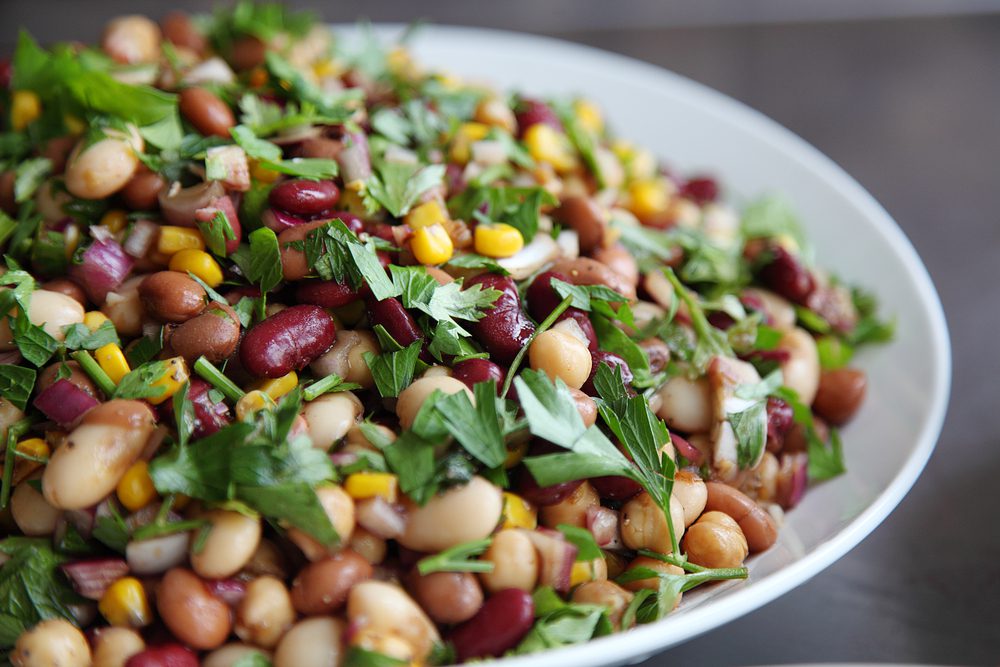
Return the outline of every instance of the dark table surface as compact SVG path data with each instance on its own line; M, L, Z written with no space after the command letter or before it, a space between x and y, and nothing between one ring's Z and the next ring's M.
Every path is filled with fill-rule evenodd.
M667 67L730 94L776 119L829 155L870 190L900 224L925 261L942 297L953 340L954 372L951 406L939 445L914 489L878 530L844 558L806 584L760 610L647 661L646 667L846 661L957 664L997 664L1000 660L1000 468L1000 354L990 344L1000 327L1000 178L1000 17L966 17L766 26L554 32L557 36L620 52ZM0 46L13 43L15 25L24 24L42 38L95 37L103 21L117 13L139 10L159 16L166 5L150 0L101 3L0 0ZM406 21L419 16L454 23L453 14L437 15L423 3L393 3L399 11L382 16L385 3L378 3L377 18ZM497 27L519 25L495 7L474 21ZM353 20L329 7L317 8L333 20Z

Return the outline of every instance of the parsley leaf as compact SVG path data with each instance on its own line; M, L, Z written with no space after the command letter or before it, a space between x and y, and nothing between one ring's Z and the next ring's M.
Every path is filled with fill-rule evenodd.
M474 457L490 469L503 465L507 455L500 423L496 383L492 381L476 383L473 390L476 402L474 407L465 392L443 395L433 405L442 418L449 433Z
M238 125L230 130L231 134L238 145L245 151L248 156L257 160L264 168L293 176L315 180L334 178L338 172L338 164L335 160L316 158L301 158L283 159L280 147L266 140L258 138L250 128L244 125Z
M268 228L264 227L252 231L249 235L249 246L242 246L231 256L248 280L259 285L262 293L269 292L280 284L283 279L282 267L279 246L276 234Z
M449 200L448 207L454 217L458 219L478 219L510 224L520 231L526 243L530 242L537 233L541 206L546 204L553 205L558 202L553 195L543 188L538 187L485 186L471 187Z
M164 385L154 384L172 370L172 362L167 360L148 362L136 368L125 375L118 384L114 392L113 398L136 399L156 398L164 394L168 388Z
M787 201L779 197L767 196L750 203L744 210L741 222L741 231L744 237L749 239L758 238L771 238L781 236L788 236L795 240L799 247L805 247L806 239L796 215Z
M29 159L21 162L16 169L14 189L15 203L23 203L31 198L51 171L52 167L51 160L45 157Z
M214 254L222 257L226 257L226 242L230 240L235 240L235 233L225 212L217 209L211 220L207 222L199 222L197 226L201 232L208 250Z
M365 195L366 201L374 200L395 217L402 217L409 211L423 193L442 182L445 172L445 165L435 164L422 167L418 164L387 162L371 175L365 185Z
M96 330L92 331L85 324L77 323L64 327L65 336L63 344L67 350L94 350L111 343L118 344L120 341L114 326L110 320L105 320Z
M0 395L22 411L25 409L36 379L36 372L32 369L10 364L1 364L0 369Z
M359 289L363 283L367 283L376 299L381 300L398 295L398 290L388 278L378 258L374 242L363 243L340 219L335 219L309 232L301 244L304 252L307 265L315 271L323 280L334 280L340 283L348 281L353 288Z
M364 358L371 371L375 383L380 395L384 398L397 397L401 391L411 384L415 372L422 342L418 340L402 350L384 353L379 355L369 352L364 352Z
M12 329L14 342L25 360L39 367L45 365L52 356L59 349L60 343L45 331L42 327L32 324L23 309L13 318L13 325Z
M595 637L610 634L613 628L607 616L607 608L602 605L572 603L564 601L551 587L541 587L532 594L535 605L536 623L513 652L519 655L585 642Z
M565 537L567 541L573 544L578 548L576 561L591 561L599 558L603 558L604 555L600 548L597 544L593 534L585 528L564 524L560 524L556 527Z
M70 606L82 602L65 579L58 571L58 567L66 559L53 551L47 539L39 538L9 537L0 542L0 553L8 554L9 558L0 569L0 648L7 649L13 646L20 634L44 619L61 618L77 623Z

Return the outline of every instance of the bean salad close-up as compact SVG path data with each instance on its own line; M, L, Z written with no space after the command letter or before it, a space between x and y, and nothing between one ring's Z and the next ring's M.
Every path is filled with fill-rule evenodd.
M846 470L839 430L863 407L865 370L850 366L856 347L892 339L872 294L823 270L792 209L780 196L730 193L713 175L680 173L640 144L613 135L594 100L533 97L423 68L407 51L408 33L385 45L364 25L344 40L312 16L276 5L243 2L207 15L123 16L108 22L98 44L41 44L24 31L0 72L0 452L0 656L21 667L361 667L442 665L525 654L587 641L669 616L689 589L748 578L747 559L777 543L783 521L809 488Z

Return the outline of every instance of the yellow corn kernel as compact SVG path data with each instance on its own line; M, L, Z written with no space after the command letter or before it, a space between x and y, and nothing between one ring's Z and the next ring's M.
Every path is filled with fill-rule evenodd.
M381 497L389 503L395 503L398 497L398 481L397 476L389 473L367 472L358 472L348 476L344 482L344 489L351 498L359 500L377 497Z
M80 238L80 230L78 225L74 224L68 224L63 232L64 236L64 253L67 260L71 260L77 248Z
M442 205L437 200L431 200L412 209L405 215L405 222L414 230L419 228L442 223L448 220L448 216Z
M507 453L504 464L505 469L509 469L519 464L526 454L529 444L528 440L520 440L522 441L507 444Z
M489 132L490 126L483 123L475 122L467 122L460 125L454 135L450 152L450 156L453 161L464 164L469 161L471 154L471 145L477 141L484 139Z
M45 440L38 438L31 438L18 442L14 450L39 461L21 457L15 457L14 462L13 485L25 479L39 469L50 454L50 450Z
M109 321L109 318L100 311L89 311L85 313L83 323L92 332L97 330L105 321Z
M151 609L142 583L134 577L124 577L111 584L102 596L98 604L98 609L108 622L113 626L137 628L149 625L152 621Z
M32 91L24 90L14 91L11 102L11 122L12 128L16 131L20 131L24 129L41 115L42 110L39 96Z
M174 226L161 226L156 250L165 255L172 255L182 250L191 248L200 250L204 250L205 244L200 231L196 229Z
M576 168L578 164L573 150L564 134L548 125L543 123L536 123L528 128L524 135L524 142L530 153L535 160L551 164L559 172L568 172Z
M339 77L344 71L343 66L336 60L329 58L325 58L314 63L312 67L313 72L318 79L326 77Z
M282 175L278 172L260 164L260 162L254 159L249 160L250 172L253 179L259 182L270 183L277 181Z
M279 378L267 379L262 380L254 384L253 389L265 393L271 400L276 401L294 389L298 384L298 377L295 371L290 371L289 373Z
M74 136L78 136L84 133L88 128L88 124L78 117L70 114L63 115L63 121L68 133Z
M522 528L532 530L537 527L537 510L526 500L515 494L508 492L503 492L503 521L502 528Z
M448 261L452 257L454 248L453 242L442 225L435 224L430 226L420 228L415 231L411 240L411 249L417 261L425 265L437 265Z
M116 343L110 343L97 349L94 353L96 359L99 365L113 382L117 385L121 380L131 369L121 348Z
M120 209L111 209L104 214L100 220L100 225L105 227L114 234L121 232L125 227L127 223L127 212Z
M145 507L157 497L157 493L152 481L148 472L148 463L144 461L138 461L129 467L118 484L116 490L118 498L124 507L133 512Z
M794 237L787 233L779 233L774 238L775 242L790 253L795 254L799 254L802 250Z
M664 182L660 179L644 179L632 183L628 189L628 208L639 218L649 218L664 213L670 205L670 196Z
M593 103L588 100L581 99L574 101L573 108L578 123L587 131L594 134L600 134L603 130L604 124L602 115L600 109Z
M394 73L412 73L413 67L412 59L408 50L402 47L397 45L387 53L386 63L390 71Z
M273 407L274 403L267 394L259 390L253 390L246 393L236 404L236 410L237 418L242 421L254 413L262 409Z
M185 248L172 255L169 262L168 268L172 271L184 273L190 272L208 285L213 288L221 284L223 280L223 273L218 263L205 251L192 248Z
M570 582L571 587L593 580L595 576L595 569L592 561L576 561L572 566Z
M495 223L493 224L479 224L475 230L474 242L476 252L487 257L500 258L510 257L518 253L524 246L524 239L519 229L504 223Z
M183 357L178 356L165 360L167 367L166 371L161 377L150 384L151 387L163 387L167 390L158 396L145 399L154 406L164 402L169 399L182 388L184 384L189 378L189 372Z

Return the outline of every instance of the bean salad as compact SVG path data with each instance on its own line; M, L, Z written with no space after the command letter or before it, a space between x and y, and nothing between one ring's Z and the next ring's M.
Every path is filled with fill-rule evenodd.
M692 587L747 577L746 559L775 545L783 518L809 487L845 470L839 431L863 405L867 375L849 365L856 347L892 338L872 295L821 269L791 207L775 196L734 205L715 177L678 173L639 144L613 136L594 102L507 93L420 66L402 40L385 46L362 28L360 40L340 40L314 17L276 5L241 2L209 15L125 16L109 21L97 46L74 42L45 47L25 32L0 68L0 530L0 657L19 667L326 667L427 666L520 655L578 643L664 618Z

